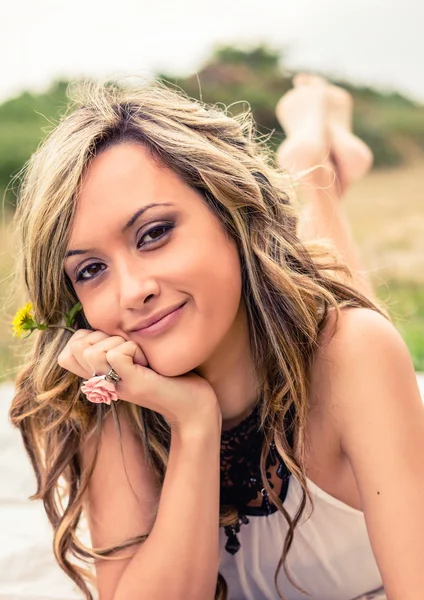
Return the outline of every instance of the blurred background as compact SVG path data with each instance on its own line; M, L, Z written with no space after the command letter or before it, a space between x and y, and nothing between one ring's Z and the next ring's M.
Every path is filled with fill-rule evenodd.
M202 3L189 0L156 3L128 0L123 5L96 0L65 3L58 0L23 1L0 7L0 51L3 58L0 82L0 193L4 200L0 236L0 301L2 305L0 335L0 382L13 379L16 366L15 347L23 343L12 339L10 322L17 306L3 307L14 263L9 224L16 200L16 185L10 182L66 108L67 82L90 78L104 81L121 77L162 78L202 101L230 105L232 114L251 106L259 132L270 136L268 142L274 150L284 137L274 112L277 101L290 87L293 74L300 71L318 73L351 91L355 102L354 131L371 147L375 158L373 172L352 187L345 204L366 267L370 271L380 297L385 301L410 350L417 371L424 371L424 41L421 30L424 19L424 4L414 0L309 0L230 3L223 0Z

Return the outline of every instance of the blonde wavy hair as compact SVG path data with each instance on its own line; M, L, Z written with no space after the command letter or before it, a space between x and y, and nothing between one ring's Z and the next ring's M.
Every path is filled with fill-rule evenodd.
M271 154L256 132L249 110L233 118L223 109L190 99L182 92L157 81L134 89L119 82L100 84L85 82L71 92L69 108L23 168L14 223L20 249L15 282L24 288L39 321L55 324L78 300L63 263L83 176L90 162L100 150L125 141L139 142L201 194L237 245L242 263L242 291L247 310L253 354L261 385L260 423L264 436L260 467L264 486L270 498L288 522L288 531L275 576L275 585L282 564L286 570L286 560L296 527L309 498L305 476L304 455L310 369L330 307L338 313L342 306L379 308L348 284L348 270L324 245L301 243L297 233L297 217L291 199L291 184L288 176L274 166ZM148 537L149 531L114 548L90 549L79 540L76 531L83 512L83 499L96 462L82 470L79 452L86 437L93 434L99 443L103 420L112 408L88 403L80 390L81 379L58 365L57 358L72 334L64 329L49 329L35 333L26 359L16 378L16 390L10 413L13 424L19 429L38 481L33 499L41 499L54 530L54 551L58 563L80 588L87 599L93 599L89 584L90 570L75 562L74 557L88 561L113 560L115 550L127 548L130 554ZM165 420L151 411L130 404L126 406L157 478L162 484L167 466L170 431ZM266 452L272 442L303 490L303 498L295 517L290 517L265 475ZM295 453L283 424L290 407L294 408ZM221 506L220 526L237 523L237 510ZM228 599L227 584L219 573L215 599ZM90 328L82 310L77 316L77 328Z

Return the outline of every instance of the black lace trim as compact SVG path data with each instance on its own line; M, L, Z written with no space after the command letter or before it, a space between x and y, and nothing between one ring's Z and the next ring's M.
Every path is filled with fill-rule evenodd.
M236 508L239 516L238 522L234 525L223 527L228 538L225 548L229 553L234 554L240 549L240 543L237 537L241 525L250 523L247 515L258 516L267 516L277 511L277 507L270 501L263 484L260 472L260 457L264 434L259 428L259 404L254 409L246 418L233 428L222 432L221 437L221 471L220 502L221 506ZM266 477L271 480L270 467L278 464L276 472L282 483L279 497L283 503L286 497L290 476L290 472L272 442L266 461ZM289 443L293 443L292 434L293 410L290 410L286 421ZM246 506L249 502L256 499L259 493L263 496L261 506ZM274 488L274 484L270 481L270 488Z
M241 525L249 523L248 516L268 516L279 509L269 500L268 495L263 486L260 470L260 457L264 436L263 432L259 430L259 405L256 405L253 411L242 421L233 428L221 432L220 489L220 506L234 508L238 511L238 520L235 525L223 527L228 539L225 548L230 554L235 554L241 546L237 536L240 530ZM282 503L285 500L289 484L290 472L277 451L274 443L271 443L266 462L266 478L271 479L270 467L278 464L276 474L282 481L279 497ZM293 423L294 411L292 406L288 413L285 425L289 444L293 448ZM260 506L247 506L248 503L258 497L259 492L262 496L262 502ZM270 480L270 488L274 487Z

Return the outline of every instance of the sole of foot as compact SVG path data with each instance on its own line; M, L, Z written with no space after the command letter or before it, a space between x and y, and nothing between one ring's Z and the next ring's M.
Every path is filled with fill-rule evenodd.
M284 168L308 168L307 163L313 161L317 164L323 163L330 156L336 167L341 190L345 191L350 184L365 176L373 164L373 155L368 146L352 132L352 123L353 103L352 96L343 88L329 84L322 76L300 73L293 78L293 89L283 96L277 105L276 115L287 135L287 139L281 144L277 152L278 164Z
M369 171L373 163L373 155L369 147L356 135L352 131L353 100L351 94L341 87L329 84L324 78L316 75L300 74L293 78L293 83L296 88L310 85L321 86L327 90L328 101L327 124L331 150L331 155L338 172L341 186L344 190L352 183L364 177Z
M330 153L330 143L327 125L328 95L325 87L320 85L312 85L295 87L284 95L277 104L276 115L287 136L285 141L281 144L277 151L277 161L280 166L291 171L300 171L324 162Z

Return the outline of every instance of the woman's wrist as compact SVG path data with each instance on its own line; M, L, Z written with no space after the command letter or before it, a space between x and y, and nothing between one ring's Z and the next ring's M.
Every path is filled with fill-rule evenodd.
M171 424L171 435L183 442L209 439L220 438L222 429L222 415L218 403L208 410L202 410L188 422L175 424Z

